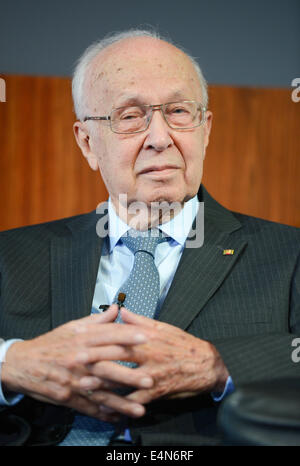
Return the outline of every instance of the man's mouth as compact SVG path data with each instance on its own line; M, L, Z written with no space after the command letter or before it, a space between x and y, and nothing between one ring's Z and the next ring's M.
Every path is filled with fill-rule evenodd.
M148 167L140 171L139 174L145 174L150 173L155 174L156 172L162 174L172 173L175 170L179 169L179 167L174 165L160 165L162 166L157 165L153 165L153 166Z

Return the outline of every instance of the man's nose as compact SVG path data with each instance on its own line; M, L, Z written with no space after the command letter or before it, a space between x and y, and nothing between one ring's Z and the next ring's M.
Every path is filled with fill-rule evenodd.
M151 149L161 152L167 148L174 144L174 142L171 136L171 128L168 126L160 109L154 109L153 112L151 121L147 130L147 136L144 143L144 148Z

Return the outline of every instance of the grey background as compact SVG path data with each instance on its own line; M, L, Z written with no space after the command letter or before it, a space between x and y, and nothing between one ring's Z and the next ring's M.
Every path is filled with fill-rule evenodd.
M238 85L290 87L292 79L300 76L300 0L141 0L50 0L0 0L0 73L35 75L70 76L77 58L90 43L110 32L133 27L151 25L157 28L163 35L167 35L197 58L209 83Z

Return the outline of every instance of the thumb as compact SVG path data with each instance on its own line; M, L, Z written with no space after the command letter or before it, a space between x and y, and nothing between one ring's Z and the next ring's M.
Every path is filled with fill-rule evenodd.
M96 323L107 323L115 321L118 315L118 311L119 309L117 304L112 304L108 309L98 314L93 314L90 316L95 322Z

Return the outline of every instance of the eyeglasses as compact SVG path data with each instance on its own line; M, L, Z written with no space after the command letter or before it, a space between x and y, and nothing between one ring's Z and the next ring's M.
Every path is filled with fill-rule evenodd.
M143 132L149 127L154 111L158 110L162 112L164 119L170 128L177 130L181 130L190 129L199 126L204 123L206 108L201 104L194 101L183 100L185 101L173 102L164 104L150 105L145 105L125 106L113 109L109 116L86 116L83 121L92 120L106 120L110 122L111 130L116 133L123 134L127 134Z

